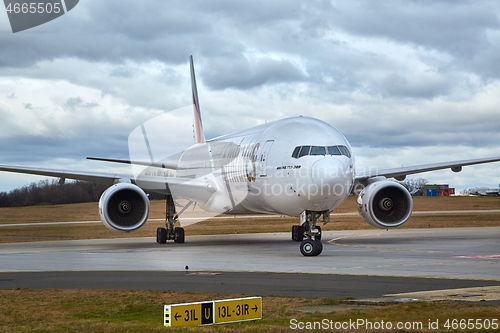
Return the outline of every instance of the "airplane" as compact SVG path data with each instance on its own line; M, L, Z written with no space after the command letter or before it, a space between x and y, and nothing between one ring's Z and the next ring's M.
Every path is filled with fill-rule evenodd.
M176 199L183 198L195 203L207 210L219 213L242 214L254 213L277 214L298 217L299 223L291 227L292 240L300 242L299 251L305 256L317 256L323 251L321 227L317 224L330 222L330 213L342 204L351 193L359 193L357 198L358 212L367 223L374 227L386 229L399 227L409 220L413 207L411 195L406 188L390 178L402 181L407 175L450 168L453 172L460 172L464 166L500 161L500 157L483 158L386 169L355 170L355 158L350 144L341 132L329 124L314 118L299 116L287 118L264 124L238 132L206 140L204 135L193 60L190 55L190 65L194 120L194 145L172 156L146 160L126 160L89 157L87 159L145 167L139 174L116 174L87 171L74 171L18 166L0 165L0 171L57 177L62 181L69 179L95 182L111 185L100 197L99 210L101 220L108 229L120 232L132 232L143 226L148 219L150 203L145 191L166 194L166 225L157 229L156 242L162 244L172 240L176 243L185 243L185 233L183 227L175 227L181 214L176 211ZM141 144L152 156L149 142L145 136Z
M482 196L500 196L500 186L499 184L499 188L498 188L476 187L472 188L467 191L467 193L471 195Z

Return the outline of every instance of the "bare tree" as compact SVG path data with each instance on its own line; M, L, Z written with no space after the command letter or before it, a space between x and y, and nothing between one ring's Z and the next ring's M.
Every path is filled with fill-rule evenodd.
M4 192L0 192L0 207L29 206L41 204L63 204L89 202L97 202L103 192L107 189L107 185L81 181L68 182L64 184L60 184L58 179L52 180L43 180L37 183L32 183L29 185L13 190L8 193ZM149 198L160 200L164 198L163 194L152 193Z
M425 186L428 182L428 180L421 178L417 178L419 179L407 179L399 183L401 184L406 188L407 188L409 192L413 195L423 195Z

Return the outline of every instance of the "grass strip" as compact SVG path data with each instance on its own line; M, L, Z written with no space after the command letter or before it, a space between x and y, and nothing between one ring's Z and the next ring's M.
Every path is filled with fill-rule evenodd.
M259 321L188 328L164 328L163 323L163 305L231 298L244 297L249 295L226 295L206 293L184 293L149 291L95 290L61 290L55 289L39 290L20 289L16 290L0 290L0 331L5 332L174 332L187 332L289 332L294 326L299 330L299 326L317 328L321 324L323 329L328 326L328 331L337 331L335 325L363 320L366 324L360 327L341 329L342 332L354 332L385 331L369 329L368 322L373 326L391 323L394 327L399 323L414 325L414 329L390 330L396 332L451 332L444 327L446 320L461 319L499 320L500 306L492 305L440 302L427 303L423 302L402 303L380 306L361 307L355 305L351 308L335 310L327 313L308 313L296 310L300 307L345 305L344 300L323 298L319 299L269 296L263 297L263 319ZM430 329L429 324L439 321L439 329ZM469 331L493 331L476 329Z

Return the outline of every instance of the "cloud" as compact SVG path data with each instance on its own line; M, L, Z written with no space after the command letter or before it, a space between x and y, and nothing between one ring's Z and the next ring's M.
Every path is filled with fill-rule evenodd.
M99 104L94 102L84 102L81 98L80 96L76 97L70 98L63 104L63 108L66 109L73 111L77 110L78 108L89 109L95 108L99 106ZM102 93L101 96L102 98Z
M220 59L212 60L207 69L202 71L204 75L204 82L210 89L221 90L228 88L234 88L246 90L256 87L261 87L267 84L287 83L291 83L305 79L305 75L293 64L286 60L277 60L267 58L254 61L246 59Z
M480 74L483 79L498 78L500 73L500 57L498 39L498 33L500 24L498 14L498 4L494 1L485 1L480 4L472 1L437 1L429 2L392 0L383 2L362 1L354 2L334 2L337 8L336 15L332 17L341 29L353 35L391 40L399 44L409 44L416 48L422 48L439 51L451 55L454 60L453 64L443 64L443 69L452 66L456 70L471 70Z
M450 160L463 156L479 157L498 155L500 88L500 4L495 1L394 1L376 2L315 1L301 2L275 1L232 2L222 1L175 1L89 0L80 3L74 10L58 19L24 32L0 34L0 117L1 163L51 164L54 158L68 156L61 163L81 167L80 158L86 154L126 158L127 135L142 122L191 103L188 56L194 54L201 107L207 136L217 136L285 117L300 115L318 117L344 132L360 159L393 166L409 161ZM166 125L169 143L179 147L186 144L175 136L183 135L174 125ZM483 178L492 179L499 170L494 166L485 166ZM7 15L0 18L0 27L8 27ZM465 174L464 183L474 183L476 179Z

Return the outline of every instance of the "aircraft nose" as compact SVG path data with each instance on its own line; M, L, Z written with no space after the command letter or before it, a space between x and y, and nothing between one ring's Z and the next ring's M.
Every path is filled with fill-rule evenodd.
M339 160L335 158L324 158L315 162L312 167L312 172L311 176L313 184L317 185L320 194L329 196L332 195L338 196L343 195L348 195L350 188L352 179L349 175L349 167Z

